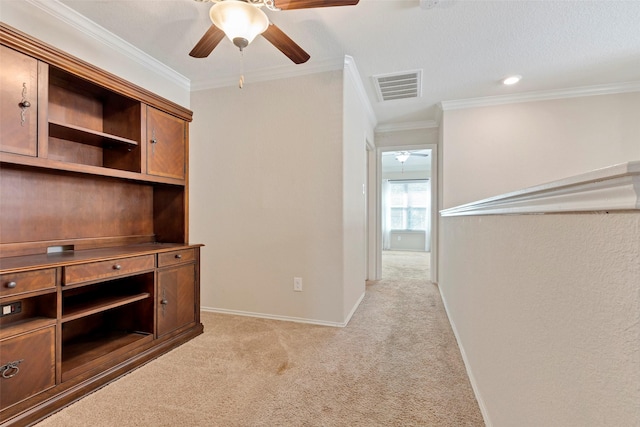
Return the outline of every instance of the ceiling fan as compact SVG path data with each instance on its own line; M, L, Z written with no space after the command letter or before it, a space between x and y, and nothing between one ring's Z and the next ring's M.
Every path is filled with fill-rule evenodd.
M214 3L209 13L212 24L188 55L197 58L207 57L226 35L241 51L248 46L255 37L260 34L292 61L297 64L305 63L311 56L306 52L281 30L271 22L261 8L265 7L273 11L356 5L360 0L195 0L197 1Z
M402 164L408 160L410 156L423 157L428 157L429 155L428 153L424 153L417 151L398 151L396 152L385 152L382 154L387 155L394 155L395 159Z

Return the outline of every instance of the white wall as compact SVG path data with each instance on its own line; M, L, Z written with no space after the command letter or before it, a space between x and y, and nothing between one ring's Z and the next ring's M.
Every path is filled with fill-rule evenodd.
M365 112L365 107L358 94L357 83L351 72L346 68L344 73L343 96L343 181L343 225L344 229L343 240L344 286L343 317L347 318L364 294L367 273L366 268L366 216L367 212L365 192L366 188L366 170L367 156L366 145L367 137L371 138L372 130Z
M640 92L521 103L446 111L443 118L443 207L447 208L574 175L640 158Z
M354 192L350 176L343 181L343 158L350 150L343 146L343 125L343 70L266 82L247 82L243 90L234 87L194 92L192 96L194 119L191 129L191 151L190 238L205 244L202 253L202 306L216 310L249 313L330 323L343 323L345 294L351 298L364 269L357 265L356 281L345 284L345 279L352 277L345 269L344 255L353 249L345 249L345 224L351 225L350 219L346 218L343 191ZM293 292L293 276L303 277L303 292ZM356 172L361 183L365 173Z
M131 45L127 45L121 40L115 40L110 33L60 3L48 2L30 2L23 0L1 0L0 11L0 21L61 50L185 107L189 108L190 96L189 81L185 78L152 58L137 50L124 54L120 47L134 49Z
M380 132L376 132L375 136L376 140L376 146L379 148L405 146L416 146L434 144L438 143L439 128L435 127L431 128L412 129Z
M636 426L640 419L640 294L640 212L630 213L571 214L455 217L442 219L444 237L440 287L449 315L458 337L488 425L496 427L527 426L567 427Z
M420 230L390 230L390 250L425 251L426 239L425 232Z

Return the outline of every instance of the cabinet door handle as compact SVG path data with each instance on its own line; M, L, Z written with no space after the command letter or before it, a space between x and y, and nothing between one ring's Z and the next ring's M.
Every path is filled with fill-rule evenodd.
M169 303L167 299L162 299L161 302L162 305L167 305Z
M117 264L116 263L113 267L114 270L121 270L121 265Z
M9 379L14 377L19 373L19 369L18 365L25 359L21 359L13 362L10 362L0 367L1 374L2 378Z
M21 112L21 126L24 126L26 119L25 113L27 108L31 107L31 103L26 99L27 95L27 89L26 82L23 82L22 93L22 99L19 105Z
M17 284L17 282L13 281L9 282L6 285L7 288L16 288Z
M182 257L182 255L180 254L176 254L175 257L177 259L181 259Z
M156 131L154 127L152 130L152 134L150 142L152 145L152 155L155 154L155 147L158 141L156 135Z

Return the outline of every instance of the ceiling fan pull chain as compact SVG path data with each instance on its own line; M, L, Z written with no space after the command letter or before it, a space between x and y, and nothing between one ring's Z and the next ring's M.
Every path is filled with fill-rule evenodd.
M241 56L240 67L240 69L239 88L242 89L244 85L244 53L242 49L240 52Z

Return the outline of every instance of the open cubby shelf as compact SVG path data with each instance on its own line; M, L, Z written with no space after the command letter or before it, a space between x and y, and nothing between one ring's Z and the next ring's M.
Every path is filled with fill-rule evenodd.
M74 320L90 315L115 308L138 301L151 297L151 293L140 293L140 294L124 296L107 296L82 302L70 307L64 307L61 322L66 322Z
M102 363L108 363L110 359L117 355L125 352L152 340L153 336L149 332L131 331L110 331L108 332L93 332L64 343L62 358L62 381L66 381Z
M153 184L159 184L172 185L178 187L184 187L186 183L184 179L150 175L142 173L108 168L106 167L81 164L73 163L57 160L19 155L10 153L0 152L0 170L2 167L13 166L23 168L36 168L40 170L46 170L77 173L85 175L100 176L122 179L130 181L145 182Z
M73 141L80 143L89 145L102 146L112 144L122 144L126 146L135 146L139 145L138 142L130 139L120 137L78 126L56 122L49 120L49 135L53 137Z
M0 340L29 331L38 329L49 326L56 326L56 318L36 316L17 321L5 326L0 329Z

